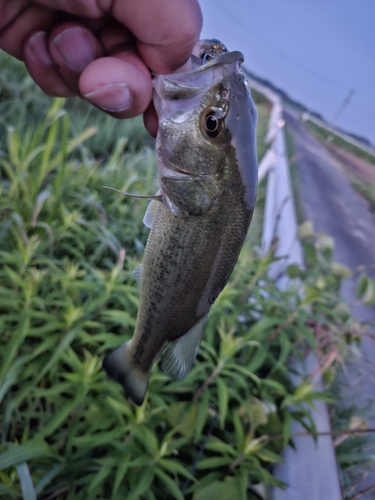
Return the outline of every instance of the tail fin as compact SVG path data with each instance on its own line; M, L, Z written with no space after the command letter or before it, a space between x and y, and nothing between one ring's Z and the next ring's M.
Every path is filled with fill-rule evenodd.
M147 389L150 372L144 373L131 362L130 352L131 339L112 352L105 356L103 363L103 367L108 376L121 384L123 387L127 396L131 398L139 407L143 402L145 394Z

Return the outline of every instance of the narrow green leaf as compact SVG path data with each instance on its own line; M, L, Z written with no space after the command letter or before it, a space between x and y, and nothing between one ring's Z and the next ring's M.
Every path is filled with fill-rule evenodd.
M7 346L3 359L3 364L0 375L0 380L4 377L7 372L9 368L13 363L19 349L28 333L30 325L30 316L26 310L22 315L20 319L20 323L13 333L10 341Z
M126 427L116 427L112 430L107 432L100 432L91 434L87 433L86 435L71 438L71 443L78 447L82 446L83 447L89 446L90 447L97 447L106 444L110 443L114 440L120 439L122 437L128 432Z
M171 499L172 498L176 500L184 500L184 497L180 489L176 483L166 474L159 468L157 466L155 469L155 473L158 478L162 481L172 495Z
M41 371L41 372L37 378L37 382L56 364L64 352L70 345L80 332L82 328L81 324L76 326L68 331L61 340L59 344L54 351L53 354L48 362Z
M6 375L0 378L0 403L2 402L5 396L14 383L15 384L20 373L21 373L22 369L28 358L27 356L22 356L15 360L13 365L6 374Z
M263 379L262 381L262 385L275 391L279 394L285 395L286 394L286 390L285 386L278 382L272 379Z
M97 488L102 485L111 472L111 468L110 467L102 466L99 470L95 476L93 480L89 485L87 491L90 492L94 491Z
M202 470L211 469L215 469L216 467L220 467L225 465L229 465L233 462L233 458L225 457L214 457L210 458L203 459L198 463L197 468L197 469Z
M64 469L66 465L65 463L58 463L51 468L40 480L36 485L35 487L35 491L38 497L41 493L42 493L45 487Z
M42 429L41 428L40 435L45 438L49 436L66 421L77 405L77 400L72 400L74 401L69 401L63 406L59 408L58 412L54 414L54 415Z
M159 446L157 438L153 432L145 426L141 426L135 431L135 435L137 439L144 447L150 454L156 454L159 448Z
M238 488L238 500L247 500L248 498L247 491L248 493L249 483L249 476L246 470L244 470L241 466L238 470L238 467L235 472L236 483Z
M201 397L199 402L197 403L198 407L197 417L195 429L195 443L201 439L204 426L207 424L207 420L209 415L208 411L209 405L210 395L209 391L204 391Z
M127 495L126 500L139 500L149 488L154 479L155 469L150 467L145 470L143 474L139 474L139 480L137 481L138 485Z
M175 473L177 473L184 476L188 478L192 481L196 481L195 477L184 467L181 463L171 459L167 459L163 458L158 461L159 466L161 466L165 469Z
M128 469L130 460L131 459L131 455L130 453L126 453L122 456L116 471L114 484L112 494L115 495L120 485L123 480Z
M283 365L287 359L290 353L292 348L292 344L289 340L288 335L284 332L282 332L279 336L281 351L275 368L276 370L279 365Z
M238 364L230 364L228 363L227 367L229 367L238 372L242 375L246 377L251 379L258 385L261 381L261 379L251 371L249 369ZM248 381L245 382L248 384Z
M17 472L19 476L20 481L20 485L23 497L23 500L37 500L37 496L31 477L27 463L23 463L16 466Z
M108 320L126 327L128 326L135 327L135 318L129 315L126 311L116 310L107 310L102 312L102 316L104 320Z
M220 418L220 428L223 429L225 425L228 408L229 394L227 386L224 380L219 376L216 381L218 396L218 406Z
M236 479L233 477L226 477L224 481L216 481L195 492L192 500L235 500L240 499L240 491L239 491Z
M237 451L242 452L244 448L245 434L242 421L239 416L237 412L233 412L233 423L235 432Z
M149 456L141 455L134 459L129 463L129 467L136 468L147 466L149 466L151 461L150 457Z
M305 284L304 291L304 297L301 306L304 307L310 304L321 298L321 291L317 288L306 285Z
M279 463L283 461L282 457L279 455L266 448L263 448L256 453L257 457L262 460L267 462L274 463Z
M26 443L22 445L12 446L12 448L5 452L0 455L0 470L2 470L12 466L15 466L21 463L26 462L34 458L58 458L56 454L52 448L47 445L44 441L40 440L34 440Z
M257 351L255 355L250 361L247 365L246 367L249 371L250 372L256 372L263 364L267 356L268 352L266 348L262 346L257 349Z
M280 318L274 317L265 317L267 318L263 318L250 328L246 336L248 338L259 340L262 340L257 338L260 334L262 334L262 338L264 337L265 333L272 329L277 325L280 323Z
M216 451L223 454L228 454L233 456L237 456L237 451L230 445L224 442L217 438L211 437L208 442L206 446L206 450Z
M15 491L11 488L10 487L0 483L0 498L6 499L7 497L10 498L15 499L22 498L22 495Z

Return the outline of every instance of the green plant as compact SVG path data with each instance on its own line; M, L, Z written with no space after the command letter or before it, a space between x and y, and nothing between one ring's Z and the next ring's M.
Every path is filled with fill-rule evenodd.
M22 134L43 123L51 104L51 98L45 95L35 84L24 68L24 64L16 60L0 50L0 151L6 147L6 132L9 122ZM89 127L93 126L100 130L100 140L95 136L88 137L84 144L94 156L107 158L118 142L123 137L127 137L127 142L123 143L123 147L133 152L147 145L152 146L153 140L145 131L141 117L131 120L116 120L77 97L68 99L65 105L67 111L74 114L74 121L69 121L69 127L72 135L79 136Z
M358 157L363 159L372 164L375 165L375 155L368 152L358 147L339 136L326 130L326 129L313 122L309 120L305 123L305 125L311 133L312 133L323 142L327 141L328 136L331 143L353 154Z
M368 201L369 207L372 212L375 212L375 184L371 183L367 183L358 178L353 175L348 174L351 183L357 192L358 192Z
M366 418L371 416L370 408L360 410L353 407L344 407L336 404L331 407L331 419L336 429L348 430L351 433L335 436L334 442L343 496L344 500L349 500L358 494L358 486L366 475L373 469L375 458L373 453L375 441L373 430L369 429L366 422Z
M330 368L331 363L335 364L339 360L347 361L346 347L341 341L350 340L335 329L331 331L327 331L324 325L320 325L315 334L321 365L325 367L324 379L326 383L334 385L330 388L334 396L335 402L331 407L331 423L335 438L334 442L342 492L344 500L349 500L357 494L357 485L366 473L366 467L370 470L374 466L375 458L372 451L373 447L374 437L371 432L359 435L341 433L335 431L353 430L353 425L358 424L358 420L365 422L357 415L365 415L366 411L353 407L347 408L343 402L335 375L335 371ZM317 269L316 238L311 221L305 221L300 227L300 237L304 246L304 251L308 267L319 270L319 274L330 279L336 274L339 278L337 285L342 279L351 277L350 271L336 263L331 264L331 269L327 268L323 260ZM363 268L357 279L357 299L367 305L373 305L375 301L375 280L365 274ZM288 129L286 134L288 155L291 167L291 173L293 189L299 222L303 220L296 182L296 165L293 138ZM332 259L333 242L329 237L321 235L319 245L327 263ZM367 327L364 325L351 332L350 343L354 345L359 344L362 335L366 334ZM344 320L350 316L348 306L337 303L333 310L334 317L337 313ZM351 182L358 188L364 183L350 175ZM367 185L366 190L371 193L372 185ZM316 278L318 283L320 279L317 273ZM337 294L339 289L333 286Z
M0 484L1 498L48 499L186 499L217 498L259 499L260 484L282 485L269 473L269 466L281 460L280 451L290 440L290 423L293 417L312 433L314 426L306 406L327 395L318 393L307 377L297 388L292 385L286 360L292 355L301 356L316 345L316 327L323 324L331 342L320 346L322 357L331 349L345 349L345 340L351 340L352 321L336 297L344 271L330 262L330 247L323 239L317 240L304 230L309 259L306 271L291 265L289 275L304 280L304 300L296 290L280 291L267 277L267 267L273 256L260 257L247 241L230 281L212 308L198 358L190 374L181 381L170 381L156 366L145 402L139 409L126 399L119 385L107 379L100 366L104 354L132 336L138 305L138 289L131 272L139 265L148 232L142 223L146 202L122 197L101 187L105 184L126 191L154 193L155 157L152 150L127 147L130 137L120 138L113 151L105 160L94 158L83 143L96 131L90 128L75 137L62 101L56 99L45 117L34 130L9 128L0 166L0 396L1 411Z

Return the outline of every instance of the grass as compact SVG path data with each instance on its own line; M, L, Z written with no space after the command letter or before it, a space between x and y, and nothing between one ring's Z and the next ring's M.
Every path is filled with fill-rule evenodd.
M370 210L375 213L375 184L369 183L364 182L353 175L347 174L349 175L349 179L351 183L357 192L366 200L367 200L368 204Z
M268 127L268 121L270 109L269 106L262 104L258 103L256 99L256 95L255 94L254 101L256 104L258 112L257 135L257 143L258 161L259 163L270 146L263 141L267 133Z
M348 142L336 135L329 133L325 129L310 121L306 121L305 125L310 132L321 141L325 144L328 134L332 139L331 144L334 144L348 152L349 152L362 159L375 166L375 155L372 155ZM361 180L346 168L344 167L346 173L353 187L368 203L371 211L375 213L375 184Z
M336 454L343 499L348 500L352 498L360 498L360 484L367 474L373 470L374 464L374 453L375 437L373 433L366 434L354 433L335 437L334 443ZM361 429L363 430L367 428L366 419L370 417L369 410L360 410L354 407L344 407L337 405L331 408L331 419L337 429Z
M300 198L299 190L298 185L298 163L295 151L294 143L292 135L288 127L285 127L285 137L286 149L289 162L289 169L291 180L292 190L297 220L298 224L302 224L304 222L304 218L302 206Z
M197 360L190 374L181 381L170 381L156 365L144 404L139 409L124 397L121 387L107 378L100 367L104 354L132 336L139 302L139 292L131 271L140 264L148 232L142 223L146 202L123 197L102 188L103 183L126 191L149 193L155 190L156 157L137 121L128 121L115 138L100 127L81 128L82 115L73 118L64 100L45 101L16 65L15 74L20 85L0 98L0 106L7 110L0 162L0 496L6 500L20 497L26 500L163 499L260 499L252 486L272 484L283 487L269 472L270 466L281 460L280 453L290 440L290 421L295 417L309 432L315 431L307 406L327 395L317 394L307 378L296 387L291 384L286 361L290 355L303 356L307 349L315 347L315 326L324 324L331 337L325 348L345 351L345 339L350 340L352 323L336 296L343 275L332 263L327 248L321 241L310 239L310 264L305 271L292 266L287 272L304 280L305 300L293 290L282 292L267 277L267 267L273 256L260 256L248 237L229 283L213 306ZM19 115L21 90L28 87L29 111ZM108 151L103 155L99 147L108 139ZM5 60L10 78L13 63ZM94 155L87 141L95 142Z
M326 130L315 123L308 120L305 124L306 128L318 138L326 143L328 135L331 138L330 143L335 145L356 156L362 159L375 166L375 154L373 155L349 142L337 135Z
M6 128L11 123L21 134L42 123L51 105L51 99L47 96L36 86L31 78L25 71L23 63L15 60L0 50L0 150L4 150L6 143ZM70 132L77 137L86 129L92 126L100 130L100 141L97 136L88 138L85 145L93 155L106 158L116 145L120 138L127 137L127 143L123 144L124 148L134 151L146 145L153 145L153 140L145 131L141 117L131 120L116 120L82 100L78 98L70 98L65 105L65 110L74 115L74 120L69 122Z
M362 478L366 467L373 467L374 458L370 451L373 447L374 437L371 433L359 435L349 435L334 442L342 492L344 500L349 500L356 492L356 486ZM297 217L302 229L306 230L307 238L302 239L307 265L314 265L315 256L311 261L311 228L308 223L303 224L305 220L298 192L298 163L295 159L295 153L293 137L290 130L286 129L286 140L288 157L290 165L293 193L296 205ZM336 399L335 404L331 405L331 424L333 429L351 429L352 419L364 413L361 409L353 407L349 408L343 404L337 396L340 392L335 381L332 388ZM362 275L357 282L357 295L364 303L373 304L375 292L371 278ZM334 373L325 373L324 380L330 384L334 379ZM349 314L348 307L344 305L343 310L345 316ZM350 277L348 270L344 271L343 277ZM352 177L352 183L357 181Z
M264 139L267 133L270 108L269 104L262 94L261 94L253 89L251 91L253 100L256 105L258 113L257 130L257 148L258 164L259 164L270 145L265 143ZM258 185L258 190L256 206L254 211L253 218L251 225L251 230L249 236L250 245L260 247L263 225L264 201L265 201L266 183L263 182Z

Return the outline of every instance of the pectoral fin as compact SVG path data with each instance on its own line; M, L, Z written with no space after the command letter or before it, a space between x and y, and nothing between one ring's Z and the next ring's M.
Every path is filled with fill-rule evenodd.
M162 356L161 362L164 373L174 379L181 379L187 375L191 369L195 360L203 333L207 318L207 316L203 316L186 334L171 342L169 344Z
M140 264L139 267L132 271L132 274L134 278L139 286L141 285L142 268L142 264Z
M144 225L148 228L151 229L152 226L154 221L157 210L159 206L159 201L163 200L162 199L162 193L159 189L155 196L155 198L151 200L146 210L143 220Z

